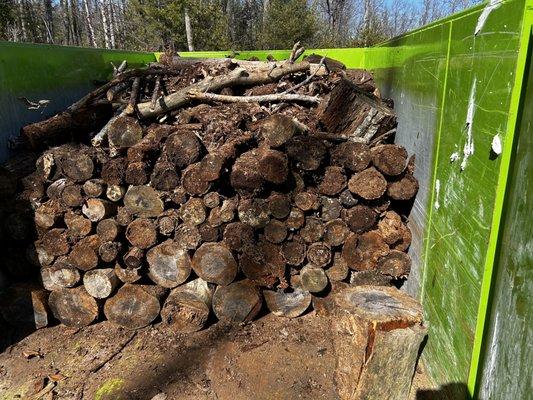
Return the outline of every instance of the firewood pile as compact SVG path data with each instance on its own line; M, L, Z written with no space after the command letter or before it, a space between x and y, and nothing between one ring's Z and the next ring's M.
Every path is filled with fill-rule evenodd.
M55 317L66 326L84 326L103 318L130 329L141 328L160 318L178 332L202 330L213 312L218 319L244 323L253 319L265 305L276 316L297 317L309 308L315 295L324 297L335 283L396 285L409 275L411 260L406 253L412 237L405 220L419 185L413 176L414 162L403 147L391 143L397 121L389 101L382 99L369 72L346 69L335 60L314 56L295 63L302 51L297 45L288 61L189 60L169 56L143 70L118 70L114 78L63 112L47 120L23 127L22 134L27 145L40 151L34 172L22 180L23 190L17 194L32 205L36 235L30 258L38 266L47 304Z

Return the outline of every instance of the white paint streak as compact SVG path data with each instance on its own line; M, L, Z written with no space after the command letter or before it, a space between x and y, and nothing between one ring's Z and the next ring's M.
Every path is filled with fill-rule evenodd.
M475 96L476 92L477 78L475 77L471 88L468 106L467 113L466 122L467 136L465 144L463 150L463 159L461 165L461 171L464 171L466 167L468 158L474 154L474 143L472 131L473 131L473 123L475 111Z
M493 11L501 6L501 0L490 0L489 2L480 15L478 19L474 33L474 35L477 35L483 28L489 16L492 12Z
M439 199L440 193L440 181L438 178L435 183L435 202L434 206L435 210L438 210L440 207Z
M452 163L458 160L459 158L460 157L458 152L455 152L450 155L450 163Z
M493 137L492 141L491 146L492 151L497 155L500 155L502 152L502 146L501 139L499 134L497 134Z

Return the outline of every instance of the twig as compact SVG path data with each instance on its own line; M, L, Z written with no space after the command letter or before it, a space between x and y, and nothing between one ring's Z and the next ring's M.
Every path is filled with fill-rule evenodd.
M28 397L28 400L38 400L40 399L51 391L53 390L56 385L57 384L53 381L50 381L45 387L36 393Z
M107 100L111 102L115 97L116 96L125 90L128 89L131 84L131 81L127 80L128 81L121 82L117 84L108 90L107 89L106 96Z
M196 100L207 100L231 103L248 103L255 102L259 103L270 102L289 101L298 102L319 103L320 99L318 97L305 95L295 94L279 93L266 95L252 96L236 96L224 95L194 91L190 91L189 94L190 98Z
M320 69L324 62L326 56L323 56L319 63L317 68L303 81L298 84L295 85L283 92L282 93L284 94L292 92L307 84L307 83L311 81L316 74Z
M124 349L136 336L138 332L136 331L130 336L131 337L127 340L117 349L109 356L104 360L103 360L95 366L90 369L89 372L94 373L98 372L103 367L114 359L117 355L121 353Z
M157 100L159 96L160 90L161 78L159 75L156 80L154 88L151 99L151 110L154 110L156 105Z
M302 46L301 46L299 41L295 43L292 49L290 56L288 60L288 63L292 64L302 55L305 50L306 49Z
M140 79L140 77L136 77L133 82L132 85L131 95L130 98L129 103L126 108L125 111L126 114L130 115L134 113L137 102L137 98L139 93Z
M394 128L377 137L373 139L369 142L369 146L372 147L376 145L380 142L386 139L396 133L396 128Z

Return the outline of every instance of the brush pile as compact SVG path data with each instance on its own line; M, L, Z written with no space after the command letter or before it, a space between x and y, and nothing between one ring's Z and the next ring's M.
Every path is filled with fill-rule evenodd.
M40 269L40 277L47 294L43 301L62 324L79 327L103 318L130 329L145 327L159 317L177 331L190 332L204 328L212 310L217 318L237 322L251 321L265 305L278 316L296 317L308 310L314 295L325 296L333 283L396 285L409 275L411 260L406 253L412 237L405 220L418 188L412 161L403 147L389 143L395 132L396 118L388 100L382 100L369 72L346 69L334 60L312 55L298 63L300 48L296 46L289 61L190 60L166 56L162 61L143 70L118 71L114 79L53 118L22 128L26 144L40 150L35 172L22 180L25 189L17 195L32 205L36 235L30 258Z

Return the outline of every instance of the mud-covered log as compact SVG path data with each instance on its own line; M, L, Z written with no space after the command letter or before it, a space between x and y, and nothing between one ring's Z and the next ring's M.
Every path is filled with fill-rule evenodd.
M213 287L203 280L198 278L172 290L167 298L161 311L161 317L163 322L169 325L172 330L177 332L188 333L199 331L206 325L210 313L213 293Z
M354 207L347 210L344 215L344 219L347 224L352 231L356 233L364 232L370 230L376 224L377 216L376 212L366 205L359 204Z
M97 299L104 299L109 297L114 291L119 284L119 280L116 275L113 268L107 268L103 269L95 269L85 273L83 279L83 284L88 294Z
M392 144L386 144L374 147L371 152L372 154L372 162L375 168L385 175L394 176L401 174L406 167L407 159L408 154L404 147Z
M284 292L267 290L263 291L263 294L268 308L274 315L289 318L295 318L301 315L309 308L313 296L308 292L299 288L297 288L290 292Z
M192 259L192 267L194 271L199 277L208 282L220 285L227 285L233 281L237 273L237 264L230 250L225 245L218 243L204 243L195 252Z
M257 163L261 177L268 182L276 184L282 184L287 180L288 170L288 160L286 155L280 151L269 149L261 149L258 155L259 156Z
M342 167L330 166L326 168L322 180L318 187L319 193L329 196L333 196L339 194L345 188L347 183L346 176Z
M126 237L129 243L133 246L137 247L141 249L147 249L153 246L156 242L157 238L157 234L156 227L153 221L147 218L138 218L129 224L126 230Z
M360 286L346 289L335 296L333 341L337 358L335 377L338 392L342 399L393 399L408 398L422 341L426 335L427 329L424 325L422 307L416 300L396 288L375 286Z
M309 292L313 293L317 293L323 291L327 287L328 283L328 279L325 271L321 268L310 265L306 265L300 272L301 281L301 285L303 289Z
M332 257L332 253L330 247L326 244L322 242L316 242L318 243L313 243L308 246L307 251L307 259L310 264L316 267L322 268L327 266L331 261Z
M188 278L191 272L191 260L186 248L176 241L168 240L150 249L147 253L146 258L149 269L148 276L153 282L167 288L173 288L185 282Z
M341 219L335 219L326 223L324 227L324 234L323 238L324 242L331 246L338 246L344 243L350 233L350 230L345 222Z
M248 322L254 319L261 309L262 301L262 297L257 287L250 280L244 280L224 286L217 287L213 296L213 310L218 319L234 323L239 323Z
M97 222L109 217L116 213L116 205L106 200L94 198L89 198L82 207L82 212L89 220L93 222Z
M387 182L381 173L372 167L361 172L354 174L348 183L348 187L351 192L366 200L374 200L380 198L385 192L387 188Z
M148 325L156 319L160 312L160 302L167 289L154 285L126 284L117 291L115 295L107 299L104 306L104 313L106 317L110 322L128 329L139 329Z
M280 243L284 241L287 236L287 228L285 223L281 221L272 219L267 224L264 229L264 233L266 240L272 243Z
M88 294L84 286L79 286L75 288L65 288L51 291L48 302L53 315L65 326L79 328L90 324L97 319L99 312L99 308L95 299Z
M137 216L146 218L151 217L158 217L163 212L164 208L163 203L156 190L148 186L131 186L126 193L124 197L124 205L130 213Z
M140 280L142 276L141 277L141 272L139 268L124 267L119 263L115 263L114 270L115 274L121 282L126 283L134 283Z
M333 147L330 151L331 164L343 167L347 170L353 172L360 172L368 167L372 159L370 150L367 145L362 143L344 142Z
M411 265L411 259L408 254L401 251L395 250L391 250L389 253L379 258L377 265L377 269L383 274L395 278L400 278L408 276L410 271Z
M394 200L410 200L415 197L418 191L419 187L418 180L409 174L405 174L404 176L390 184L387 190L387 194Z
M262 120L259 130L261 136L267 145L274 148L279 147L286 143L290 139L299 132L298 126L289 115L278 114L274 114Z

